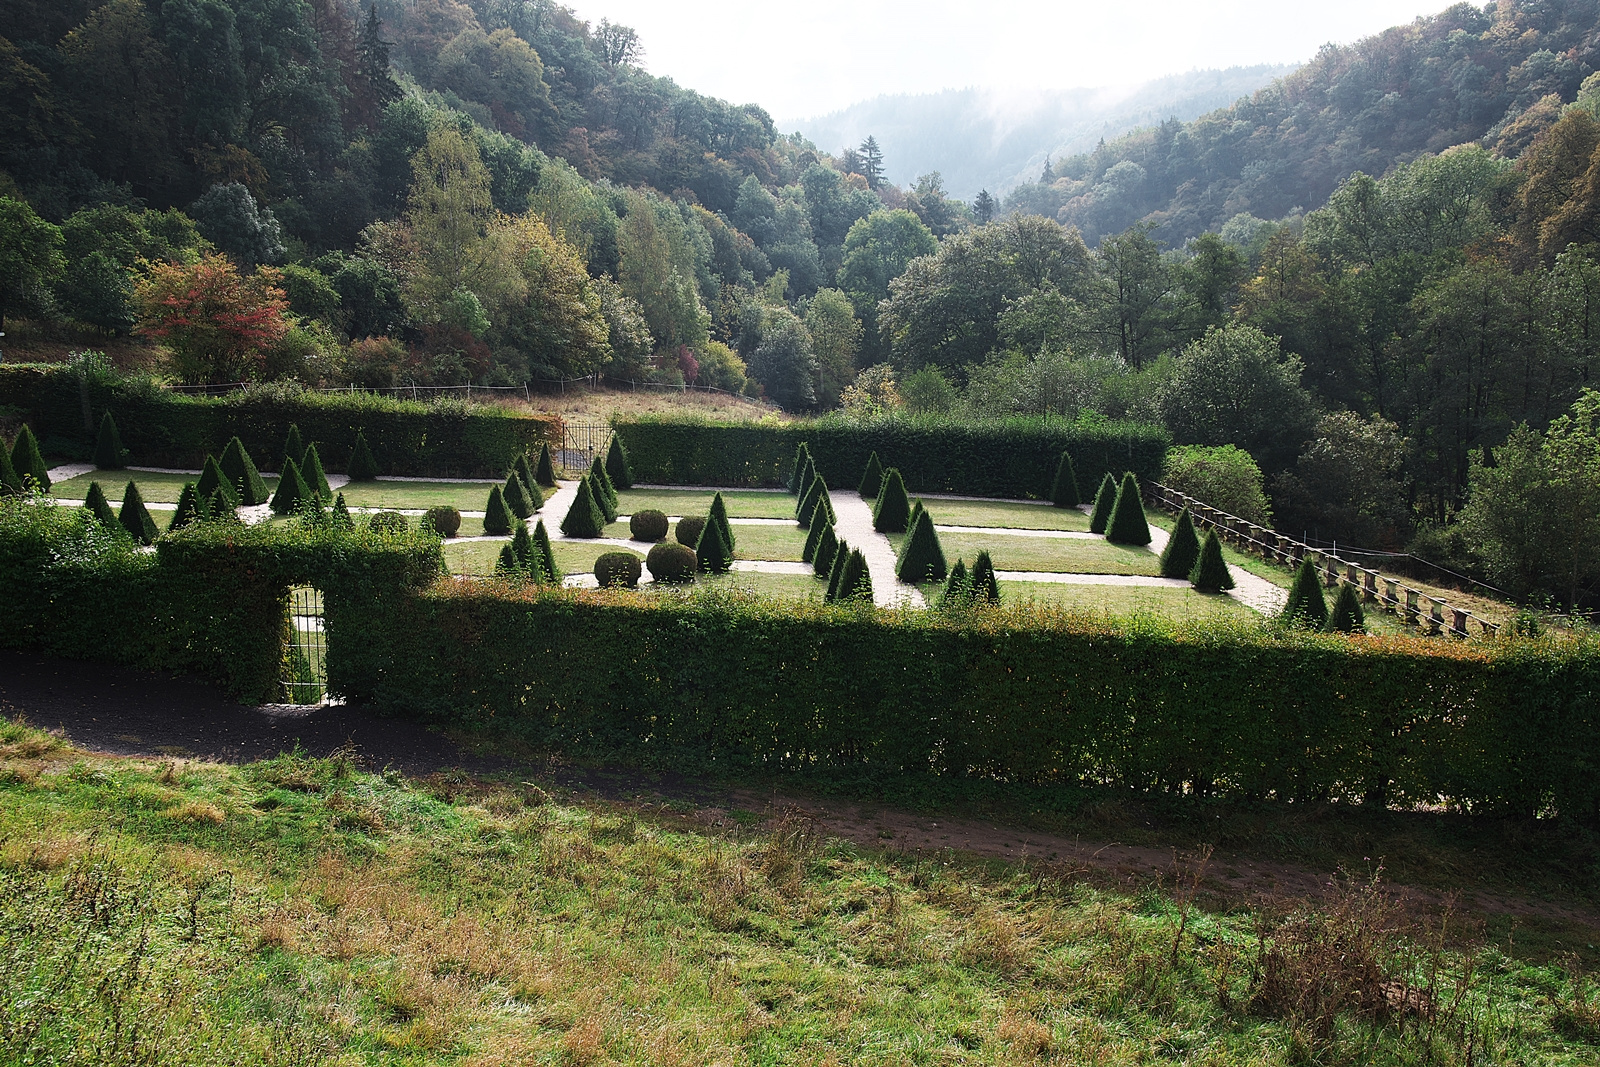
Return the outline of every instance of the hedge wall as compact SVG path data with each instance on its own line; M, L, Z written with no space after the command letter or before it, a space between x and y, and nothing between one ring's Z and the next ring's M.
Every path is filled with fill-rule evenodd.
M1073 422L1021 419L981 423L932 418L899 417L859 421L839 416L785 423L767 422L725 423L680 418L646 417L618 421L614 429L628 451L636 483L732 486L781 486L787 482L798 442L806 441L818 469L831 485L853 488L859 483L871 452L876 450L884 467L898 467L911 493L947 492L1001 498L1047 498L1061 452L1070 451L1081 483L1096 484L1107 470L1117 476L1132 469L1143 482L1158 480L1171 439L1164 428L1141 423L1088 420Z
M87 459L92 453L96 429L105 411L112 412L135 465L198 468L206 453L219 454L230 438L238 435L262 469L276 469L289 424L297 424L306 443L315 443L328 470L344 471L358 430L363 431L383 474L446 477L502 477L516 456L546 440L561 441L559 416L516 414L501 408L449 400L426 403L362 393L320 394L280 385L254 387L214 398L173 394L146 381L55 365L6 365L0 366L0 406L18 409L33 426L45 452Z
M675 598L445 582L404 603L406 610L362 621L369 640L340 682L348 698L458 726L493 727L541 745L665 766L785 767L862 775L978 775L1031 783L1109 783L1140 789L1194 790L1287 800L1374 795L1400 803L1448 798L1465 807L1530 814L1548 808L1592 820L1600 810L1600 647L1593 638L1464 643L1275 633L1253 625L1184 626L1145 620L1116 625L1081 615L998 610L967 617L695 597Z

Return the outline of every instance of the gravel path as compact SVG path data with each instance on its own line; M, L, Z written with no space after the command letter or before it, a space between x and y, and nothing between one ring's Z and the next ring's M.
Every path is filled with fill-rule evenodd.
M1235 588L1228 595L1263 615L1279 614L1287 600L1287 591L1239 567L1229 565L1229 572L1235 582ZM1168 532L1151 524L1150 529L1152 537L1151 550L1158 554L1164 551L1169 538Z
M920 590L900 583L895 573L896 561L894 549L886 536L874 530L870 505L855 491L841 490L830 493L837 517L835 528L836 536L849 544L851 548L861 550L867 561L872 582L875 603L880 606L906 606L920 608L927 606Z

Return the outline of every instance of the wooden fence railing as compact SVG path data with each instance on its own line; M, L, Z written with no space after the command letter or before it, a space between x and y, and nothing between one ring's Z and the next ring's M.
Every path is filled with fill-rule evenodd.
M1475 621L1483 634L1495 634L1500 624L1473 617L1470 611L1409 586L1402 581L1341 558L1328 551L1316 549L1264 527L1215 508L1191 496L1154 482L1145 486L1148 501L1176 513L1187 506L1198 530L1215 530L1221 540L1262 557L1266 561L1296 568L1308 558L1322 575L1328 589L1345 583L1353 586L1366 602L1378 605L1384 611L1394 614L1403 624L1436 635L1446 633L1459 638L1467 638Z

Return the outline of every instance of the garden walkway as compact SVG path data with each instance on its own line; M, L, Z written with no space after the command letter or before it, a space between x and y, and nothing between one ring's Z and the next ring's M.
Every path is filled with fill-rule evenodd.
M915 587L901 584L896 575L896 555L893 547L886 536L874 530L871 506L856 491L842 490L830 493L836 513L835 531L838 538L862 552L867 561L872 582L875 603L881 606L907 606L921 608L927 606L921 591Z

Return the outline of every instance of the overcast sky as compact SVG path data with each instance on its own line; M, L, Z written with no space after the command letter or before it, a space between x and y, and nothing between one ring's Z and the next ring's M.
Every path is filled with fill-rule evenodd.
M1344 0L1320 5L1298 0L1095 0L811 0L797 4L755 0L568 0L580 16L596 23L602 17L634 27L643 39L645 68L707 95L765 106L781 124L822 114L880 94L962 88L1121 86L1192 69L1308 60L1324 42L1344 43L1449 6L1448 0Z

